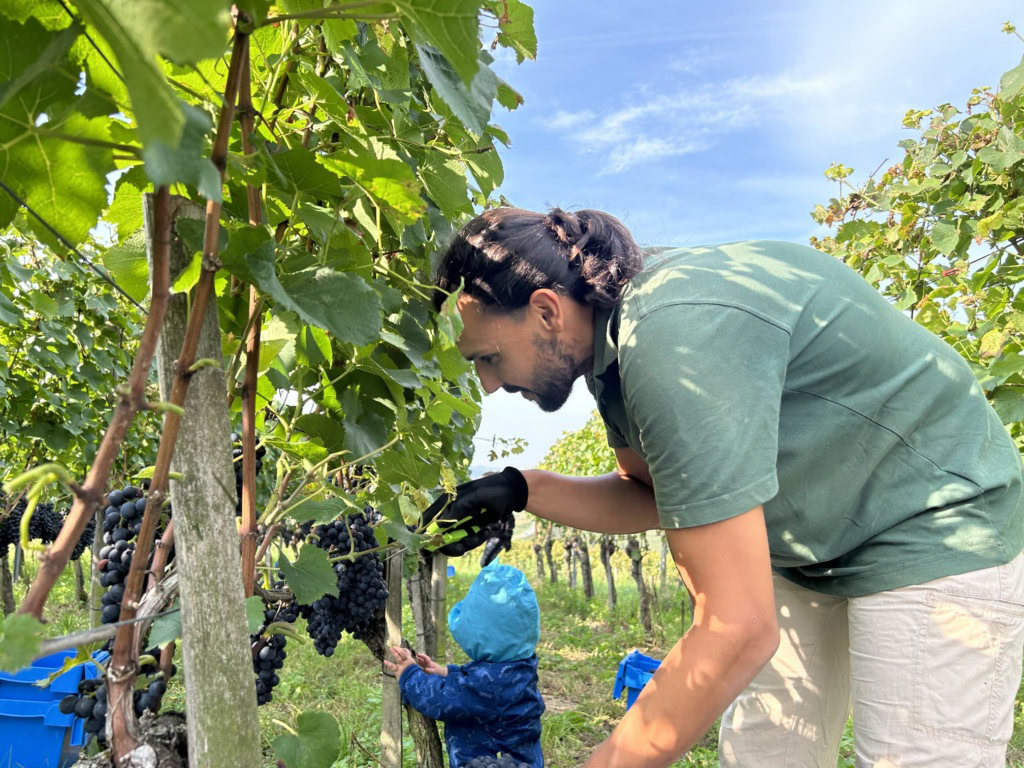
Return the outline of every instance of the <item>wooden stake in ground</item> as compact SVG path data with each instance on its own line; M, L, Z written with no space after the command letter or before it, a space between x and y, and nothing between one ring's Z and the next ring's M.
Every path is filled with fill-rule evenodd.
M437 656L437 647L433 607L431 595L433 563L421 553L418 557L417 569L407 581L416 631L416 651L427 655L433 658Z
M90 567L90 601L89 606L90 628L95 628L101 624L102 610L101 599L106 590L100 583L100 572L98 567L100 550L103 546L102 535L102 525L104 513L102 506L97 508L94 514L95 524L95 532L91 548Z
M651 596L643 576L642 567L642 560L645 554L635 536L630 536L625 551L631 562L631 572L637 587L639 599L639 615L645 634L649 636L653 634L653 623L651 609Z
M14 612L16 606L14 601L13 586L13 578L9 568L7 551L0 555L0 600L2 600L3 610L4 616Z
M241 575L241 564L235 520L234 475L231 463L230 426L223 370L206 366L193 374L184 406L185 410L171 467L184 477L171 488L177 570L182 576L179 586L182 610L183 652L190 767L195 768L231 768L262 765L259 725ZM188 296L179 293L171 300L157 352L161 397L168 400L177 374L176 363L187 330ZM208 303L196 353L198 358L223 359L215 302ZM182 198L173 198L174 221L187 217L202 220L204 210ZM172 280L191 260L191 254L175 238L171 251Z
M594 596L594 589L592 568L586 535L578 535L576 538L576 548L580 566L581 578L584 595L585 600L590 601Z
M448 556L435 551L432 560L431 589L431 607L434 629L434 658L440 664L446 664L447 634L448 630L446 601Z
M380 742L381 746L381 765L385 768L402 768L402 709L401 694L397 678L385 668L382 680L382 725ZM385 638L386 648L402 646L402 583L403 555L393 550L387 553L385 571L387 581L388 597L385 612Z
M617 603L617 595L615 583L614 570L611 562L611 558L617 548L614 539L609 536L602 536L600 542L600 559L605 573L608 591L608 606L610 610L615 608Z
M557 583L557 568L553 557L552 550L554 541L553 536L553 524L549 524L544 544L544 548L549 572L550 583Z

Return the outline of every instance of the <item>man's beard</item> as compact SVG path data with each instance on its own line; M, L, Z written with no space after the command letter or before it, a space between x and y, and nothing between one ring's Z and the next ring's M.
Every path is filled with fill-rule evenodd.
M533 344L538 353L538 361L533 373L531 387L527 390L536 396L536 403L544 412L554 412L561 408L570 396L575 380L585 372L588 360L579 360L555 339L545 340L534 337Z

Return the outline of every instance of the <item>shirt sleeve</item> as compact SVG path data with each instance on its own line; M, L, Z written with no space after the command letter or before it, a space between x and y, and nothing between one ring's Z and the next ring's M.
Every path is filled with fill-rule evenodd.
M402 694L409 705L429 718L442 721L492 717L496 714L495 703L484 694L476 679L457 665L448 665L448 676L428 674L415 664L405 670L398 681Z
M619 340L620 377L624 402L638 433L641 450L651 472L661 525L666 528L681 528L712 523L744 513L771 499L779 491L776 470L780 406L789 354L789 331L741 308L720 304L671 304L642 315Z

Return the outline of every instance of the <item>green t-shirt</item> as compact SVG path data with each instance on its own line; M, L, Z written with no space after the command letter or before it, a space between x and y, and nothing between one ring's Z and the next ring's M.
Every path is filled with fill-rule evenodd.
M614 447L633 447L649 465L662 526L675 529L721 521L763 504L773 566L786 577L811 589L852 597L1006 563L1024 548L1021 457L965 361L947 344L893 307L857 274L838 261L812 248L784 242L745 242L712 247L649 250L645 269L630 281L615 309L596 312L594 372L587 378Z

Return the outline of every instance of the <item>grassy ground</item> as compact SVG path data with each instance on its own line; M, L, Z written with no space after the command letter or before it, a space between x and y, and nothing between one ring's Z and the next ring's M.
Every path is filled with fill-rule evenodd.
M584 602L581 589L569 590L563 566L557 584L537 583L533 552L527 542L517 542L512 552L503 554L502 561L521 567L533 583L541 605L540 686L548 708L543 719L542 745L549 767L568 768L581 764L592 750L612 729L624 713L624 701L610 698L619 659L634 648L660 659L683 630L685 593L671 573L664 588L660 589L655 552L648 556L644 569L659 593L653 636L645 637L637 618L637 595L623 555L616 554L619 603L615 610L607 609L604 577L599 567L594 570L596 599ZM271 742L305 710L329 711L340 723L343 747L334 768L377 766L380 719L380 667L360 642L343 639L332 659L317 656L310 644L301 645L289 640L287 660L272 702L259 709L267 768L274 765ZM75 601L71 569L63 575L50 600L48 634L59 635L88 625L87 612ZM708 768L717 766L717 723L677 766ZM1015 729L1006 765L1024 768L1024 685L1015 704ZM453 561L458 572L449 582L449 606L464 595L479 569L471 557ZM163 707L182 710L184 703L182 674L170 684ZM837 768L853 767L852 724L848 723ZM468 660L448 636L448 662L463 663ZM406 737L406 766L415 766L411 741ZM413 636L411 616L407 608L405 617L406 637ZM16 585L16 598L24 596L25 584ZM27 575L34 573L34 563L28 562Z

